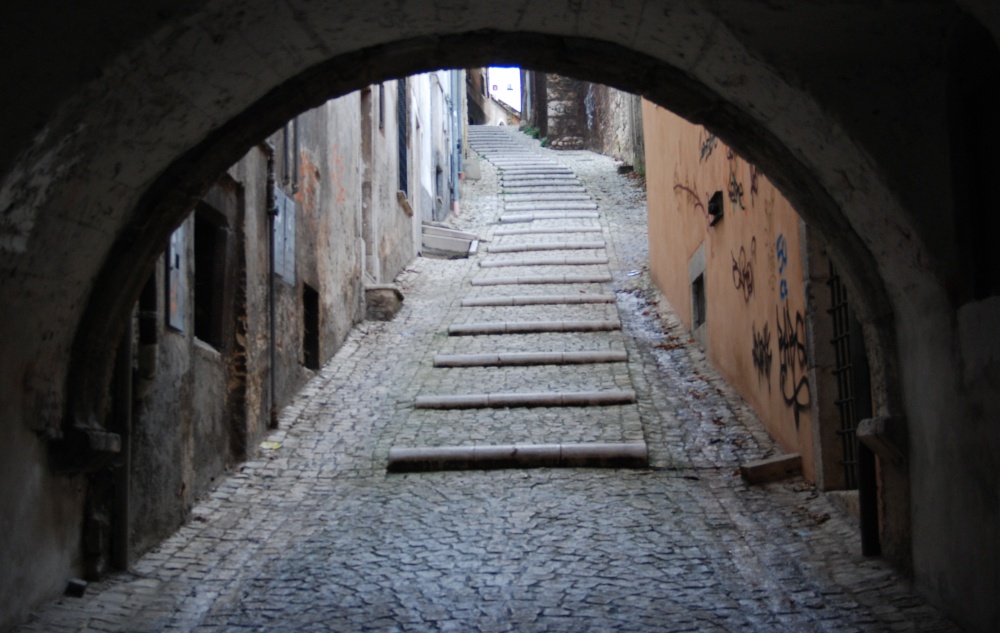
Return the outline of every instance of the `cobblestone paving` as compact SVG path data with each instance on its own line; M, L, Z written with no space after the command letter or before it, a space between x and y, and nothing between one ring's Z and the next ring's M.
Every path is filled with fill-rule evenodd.
M266 438L281 447L259 450L194 507L191 521L124 572L90 586L84 599L63 598L40 609L21 631L573 631L958 631L880 560L862 558L856 528L827 499L800 480L748 488L733 472L741 461L767 456L777 450L750 410L711 369L648 281L644 195L636 181L617 174L612 160L586 152L553 152L514 132L507 132L524 148L573 169L599 207L623 332L519 336L448 337L447 325L472 316L460 299L488 292L468 285L483 257L451 261L418 258L397 281L406 295L405 307L392 323L363 322L281 416L281 428ZM574 429L591 428L594 440L615 441L633 432L626 422L634 418L651 451L652 467L646 470L544 469L386 475L386 460L390 446L418 442L498 441L496 411L452 412L414 411L412 401L429 387L459 389L453 371L431 367L434 354L504 348L517 352L519 342L528 349L627 349L629 364L604 364L599 374L638 392L637 405L578 409ZM502 209L496 170L484 160L482 180L463 183L463 210L454 223L493 243L494 220ZM534 439L533 429L561 435L565 410L521 409L507 436ZM580 292L579 286L534 287L524 285L491 288L489 294L562 294ZM504 384L499 369L468 370L476 383ZM531 368L533 380L568 381L550 368ZM608 291L596 283L585 292Z

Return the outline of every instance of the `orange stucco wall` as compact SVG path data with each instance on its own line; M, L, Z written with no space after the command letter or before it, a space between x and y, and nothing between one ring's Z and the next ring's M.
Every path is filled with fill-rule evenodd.
M786 451L802 453L805 477L814 479L805 315L806 303L800 240L800 221L797 213L763 175L701 127L693 125L670 112L646 101L642 102L646 153L651 277L689 329L693 319L689 261L704 243L707 353L711 362L757 412L770 433ZM709 226L708 202L716 191L722 191L724 215L714 226Z

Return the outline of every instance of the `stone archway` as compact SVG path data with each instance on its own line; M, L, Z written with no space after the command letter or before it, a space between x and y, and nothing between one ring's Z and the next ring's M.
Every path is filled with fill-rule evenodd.
M75 31L59 51L86 50L84 69L58 74L7 109L35 125L34 132L11 128L1 159L0 328L17 342L5 355L4 434L25 456L9 463L15 472L38 472L42 462L39 439L73 426L99 426L119 329L163 240L208 182L251 145L300 110L381 79L433 68L503 62L579 76L639 93L710 129L767 172L829 244L859 301L872 353L880 414L908 418L915 461L957 463L976 437L966 434L929 449L941 436L938 419L968 414L962 385L951 379L920 389L928 370L962 364L952 342L959 336L945 287L955 248L946 220L951 208L945 157L927 157L943 145L944 105L934 95L944 79L936 54L958 9L949 3L872 7L717 7L693 0L659 12L635 0L607 6L518 3L401 3L375 10L360 0L331 6L250 4L237 11L195 0L166 15L147 8L116 16L115 39ZM996 508L976 519L972 501L950 498L942 477L922 477L913 519L917 544L930 544L948 528L927 506L942 502L972 521L975 534L988 535L998 519ZM975 547L957 543L917 557L917 577L946 601L969 597L947 586L978 558ZM71 506L75 497L42 475L40 485L0 496L0 509L21 505L24 498L55 494ZM62 547L46 559L51 566L70 559L65 546L71 525L45 541L24 535L16 547ZM956 468L959 480L976 482L975 498L992 485L986 461ZM903 549L893 556L905 563L909 511L895 519ZM775 43L774 33L792 25L793 43ZM38 73L53 72L59 63L37 59ZM988 598L995 587L986 583L973 592ZM10 516L39 520L21 508Z

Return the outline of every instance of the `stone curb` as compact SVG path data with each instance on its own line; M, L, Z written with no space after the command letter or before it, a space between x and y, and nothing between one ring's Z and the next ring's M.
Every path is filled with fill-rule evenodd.
M532 222L536 220L575 219L595 219L599 217L599 212L593 211L568 211L562 212L555 211L551 212L538 212L527 214L502 214L500 217L500 223L511 223Z
M518 229L498 229L494 231L493 236L500 236L529 235L536 234L561 234L584 233L600 233L604 230L600 227L582 227L545 227Z
M579 180L572 172L558 171L513 172L505 170L500 180L502 185L510 184L531 183L542 181L547 182L571 182L575 184L579 184Z
M626 351L608 350L599 351L555 352L520 352L487 354L439 354L434 357L433 363L435 367L470 367L493 366L563 365L570 364L589 364L619 362L627 362L627 355Z
M566 275L554 275L503 277L482 278L469 280L471 285L476 286L517 285L550 284L602 283L611 282L611 274L591 275L578 275L568 274Z
M571 169L557 166L548 166L540 165L538 166L511 168L504 168L501 179L514 178L512 179L531 177L538 179L549 176L556 177L577 177Z
M489 246L487 250L492 253L509 253L535 251L560 250L598 250L606 248L606 243L603 241L579 242L553 242L523 243L496 245Z
M526 192L524 193L509 193L504 198L505 203L545 202L553 201L564 202L575 202L582 201L589 202L593 200L587 193L550 193L540 192L530 193Z
M416 396L414 403L414 409L445 409L538 407L605 406L636 403L635 391L629 390L608 390L606 391L560 392L482 393L444 395L436 394Z
M512 201L505 204L505 212L512 212L558 211L595 211L599 208L596 203L584 201L548 201L526 202L514 202Z
M458 324L453 324L447 329L450 336L507 334L583 332L612 331L621 329L621 323L616 320L564 320L560 321L489 322L482 322Z
M644 442L594 443L524 444L418 447L390 447L387 470L393 473L451 470L516 468L562 467L645 468L649 466L648 449Z
M482 261L478 264L482 268L514 267L527 266L574 266L597 265L605 265L609 263L608 258L604 257L581 258L565 257L560 258L532 258L513 260L490 260Z
M586 190L581 186L563 185L548 183L539 183L532 186L512 186L504 187L501 196L511 196L531 194L585 194Z
M539 305L555 305L564 304L569 305L595 303L614 303L616 299L615 294L604 294L554 295L529 295L497 297L468 297L462 300L461 306L466 307L520 306Z

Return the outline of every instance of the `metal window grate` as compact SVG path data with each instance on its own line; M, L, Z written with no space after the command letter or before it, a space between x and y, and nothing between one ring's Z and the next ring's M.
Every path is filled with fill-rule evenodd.
M406 78L400 78L397 83L397 111L398 145L398 156L399 190L408 196L408 149L406 144L408 115L407 108L407 83Z
M841 440L842 448L845 488L854 489L858 487L857 476L857 452L856 427L858 422L854 389L854 379L851 352L851 324L852 318L846 289L841 282L839 275L831 261L830 266L830 277L828 282L831 292L831 307L828 311L832 318L834 335L830 342L834 347L836 359L834 373L837 380L838 397L835 403L839 411L840 425L837 433Z

